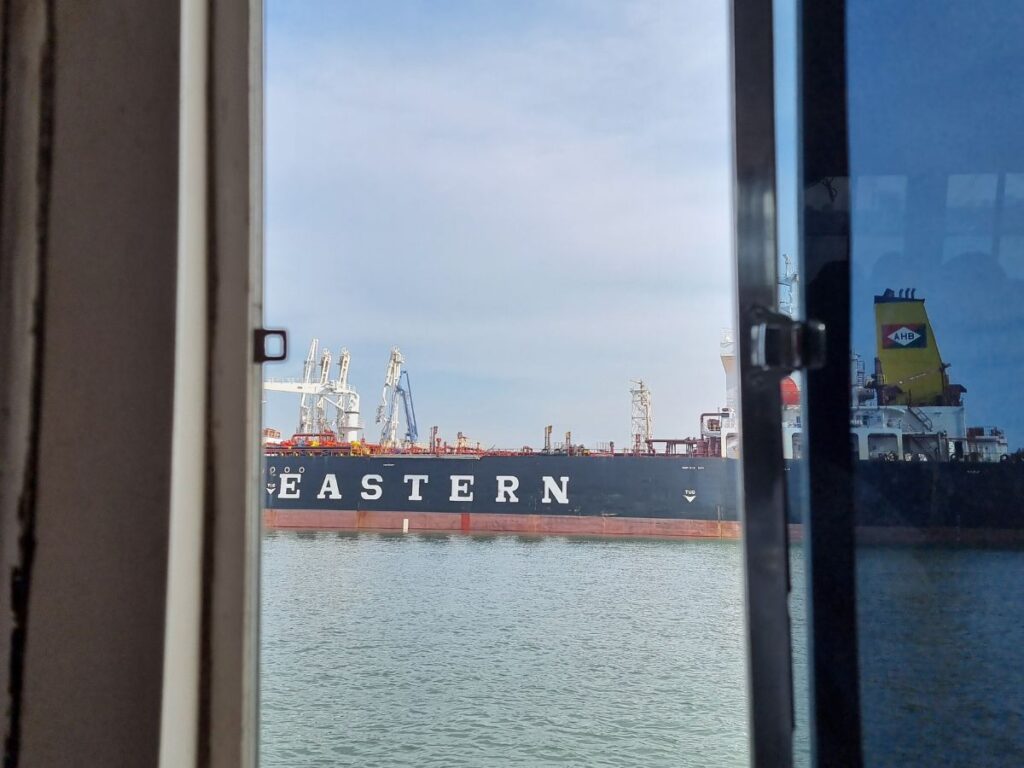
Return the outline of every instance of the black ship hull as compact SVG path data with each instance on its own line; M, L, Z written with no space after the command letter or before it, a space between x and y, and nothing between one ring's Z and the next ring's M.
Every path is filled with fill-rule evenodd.
M280 455L267 457L264 472L264 521L269 528L390 529L630 535L733 537L739 536L738 461L719 458L687 458L671 456L568 456L560 455L460 456L408 455L382 456ZM1024 538L1024 464L857 462L855 469L855 507L858 526L882 539L948 539L974 541ZM796 535L806 500L805 465L787 461L791 522Z

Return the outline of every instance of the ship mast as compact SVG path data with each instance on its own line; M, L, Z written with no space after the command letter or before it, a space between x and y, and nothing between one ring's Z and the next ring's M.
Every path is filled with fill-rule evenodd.
M631 432L633 440L633 451L637 454L650 452L650 441L653 436L653 422L651 393L642 380L634 380L630 391L632 398Z

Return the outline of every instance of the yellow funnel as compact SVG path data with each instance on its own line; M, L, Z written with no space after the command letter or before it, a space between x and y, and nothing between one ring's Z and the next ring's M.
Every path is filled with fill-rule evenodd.
M948 405L949 394L948 379L924 304L924 299L913 298L914 290L902 289L899 294L888 288L883 295L874 297L876 328L876 348L882 374L878 383L882 404L913 405Z

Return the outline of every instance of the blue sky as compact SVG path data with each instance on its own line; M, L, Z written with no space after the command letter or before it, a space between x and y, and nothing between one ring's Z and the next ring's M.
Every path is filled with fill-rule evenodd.
M850 5L847 34L850 163L857 177L852 222L853 248L854 346L871 355L871 296L889 288L913 287L926 304L951 381L965 386L968 423L1004 427L1013 449L1024 439L1024 414L1015 395L1024 374L1024 301L1024 156L1024 104L1019 95L1024 52L1018 33L1024 9L996 0L953 3L936 15L931 0L862 0Z
M653 391L656 431L662 437L694 434L698 414L724 402L724 376L717 356L719 331L731 324L730 148L726 3L713 2L473 2L289 3L272 0L267 5L267 208L266 323L290 329L292 360L265 371L272 376L298 375L309 338L352 351L351 380L363 397L363 418L370 429L390 346L401 346L412 380L422 435L434 423L449 440L460 430L489 446L539 445L545 423L583 443L629 440L629 378L643 377ZM266 423L290 433L297 418L293 397L269 395Z

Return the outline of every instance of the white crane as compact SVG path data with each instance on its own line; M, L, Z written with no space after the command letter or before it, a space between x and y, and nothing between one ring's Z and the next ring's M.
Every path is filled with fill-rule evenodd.
M311 390L303 389L300 395L300 417L297 432L301 434L313 433L313 418L312 407L309 402L309 394ZM312 379L319 342L317 338L312 338L311 343L303 367L302 384L307 385L312 385Z
M331 365L331 352L325 347L321 353L318 395L315 405L314 428L315 434L323 434L329 431L327 412L328 401L327 397Z
M399 413L397 406L397 401L399 397L399 383L402 372L402 366L405 361L398 347L393 347L391 351L382 392L381 404L377 407L376 418L376 424L382 424L380 441L380 445L385 448L392 448L396 446L397 440Z
M344 389L348 389L348 377L350 361L350 354L347 348L341 348L339 355L339 377L338 381L341 388Z
M348 350L343 348L338 356L339 376L335 381L330 379L332 355L325 347L317 364L318 339L313 339L303 366L303 375L301 379L270 379L264 382L264 390L300 394L300 408L298 434L322 434L333 432L340 441L352 443L359 440L362 428L359 423L359 394L347 384L350 356ZM314 373L318 371L318 376L314 381Z
M396 448L400 413L398 401L402 401L406 424L406 429L402 444L406 447L416 446L418 438L418 430L408 370L401 369L405 361L398 347L394 347L391 351L383 388L381 402L377 409L376 423L382 424L380 445L386 449Z

